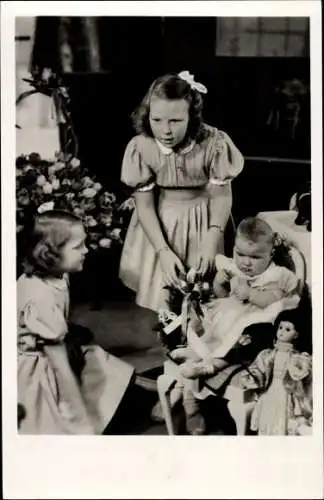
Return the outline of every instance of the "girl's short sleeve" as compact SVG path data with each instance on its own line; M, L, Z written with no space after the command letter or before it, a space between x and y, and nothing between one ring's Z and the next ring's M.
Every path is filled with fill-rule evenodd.
M210 184L223 185L227 184L231 181L242 171L244 164L244 157L235 145L231 139L225 132L217 130L211 140L209 151L209 164L210 166L209 175Z
M68 330L68 328L63 311L59 307L47 294L43 299L32 300L27 303L24 309L23 316L24 314L23 320L25 325L29 331L40 336L41 338L51 340L63 340Z
M140 138L134 137L127 145L124 155L121 172L121 181L135 190L140 191L148 191L154 188L155 184L155 174L144 159L138 143Z

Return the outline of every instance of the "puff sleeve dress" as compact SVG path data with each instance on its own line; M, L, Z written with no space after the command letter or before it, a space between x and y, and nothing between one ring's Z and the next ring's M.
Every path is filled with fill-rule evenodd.
M192 141L189 145L177 151L167 148L156 140L150 137L142 135L135 136L128 144L124 156L121 175L121 180L136 191L145 191L158 188L157 212L163 232L169 245L188 268L195 264L196 256L201 242L207 233L209 224L209 209L210 199L207 188L209 184L224 185L231 182L243 169L244 158L227 134L215 128L205 125L202 138L199 142ZM136 301L139 305L156 311L161 307L166 307L163 278L157 253L144 233L135 209L126 236L120 264L120 277L125 285L136 292ZM172 200L163 198L163 188L173 188L186 189L201 188L194 199L186 200Z
M69 295L67 279L41 279L35 276L29 277L22 275L17 281L18 367L18 403L22 404L27 414L21 423L19 433L24 434L101 434L110 421L118 407L130 382L134 370L131 366L106 352L98 346L90 344L82 348L85 360L81 383L77 383L72 370L67 360L64 339L68 331ZM40 347L42 342L56 344L52 355L56 360L48 356L46 349Z

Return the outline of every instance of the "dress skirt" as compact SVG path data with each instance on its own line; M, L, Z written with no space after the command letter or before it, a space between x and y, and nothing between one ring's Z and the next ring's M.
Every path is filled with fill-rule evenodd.
M63 435L70 434L101 434L110 422L118 407L131 380L134 370L130 365L108 353L96 345L82 347L85 363L80 384L74 384L74 394L70 389L68 397L66 391L66 384L62 383L62 379L52 365L50 360L44 351L36 351L18 352L18 401L24 408L27 416L22 420L19 431L22 434ZM65 359L64 352L66 348L63 344L56 352L58 364ZM65 373L72 378L73 373L68 364L65 367Z
M121 259L119 277L125 285L136 292L136 303L141 306L156 311L160 308L167 308L168 292L163 288L165 285L157 253L146 236L140 223L135 209L127 232ZM196 259L201 243L208 232L209 220L209 199L207 191L190 200L173 200L160 198L157 211L165 238L170 247L177 255L188 270L196 264ZM221 241L218 253L223 253L223 241Z

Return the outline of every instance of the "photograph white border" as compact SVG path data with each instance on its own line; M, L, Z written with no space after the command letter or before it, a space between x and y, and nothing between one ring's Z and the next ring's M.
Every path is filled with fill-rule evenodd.
M2 400L3 434L3 498L75 498L86 499L109 498L288 498L316 499L323 498L323 285L322 164L322 85L321 1L280 1L257 1L120 2L51 1L41 2L1 2L1 191L2 213ZM117 16L165 16L230 17L281 16L310 17L311 76L312 206L313 213L312 234L313 350L314 354L314 427L312 436L296 437L257 437L217 436L195 437L179 436L98 436L94 437L72 436L18 436L16 426L17 397L16 380L16 302L15 179L14 171L15 159L15 16L35 16L39 15Z

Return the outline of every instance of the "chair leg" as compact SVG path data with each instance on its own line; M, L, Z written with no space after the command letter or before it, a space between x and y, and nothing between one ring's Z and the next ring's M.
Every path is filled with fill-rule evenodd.
M166 425L168 434L171 435L175 435L171 408L170 397L169 397L171 385L170 382L170 378L165 375L160 375L157 380L157 388L162 410Z
M248 423L252 412L252 410L255 404L254 402L250 403L246 403L238 402L234 400L230 400L228 403L228 408L231 415L235 422L237 431L237 435L246 435L248 427Z

